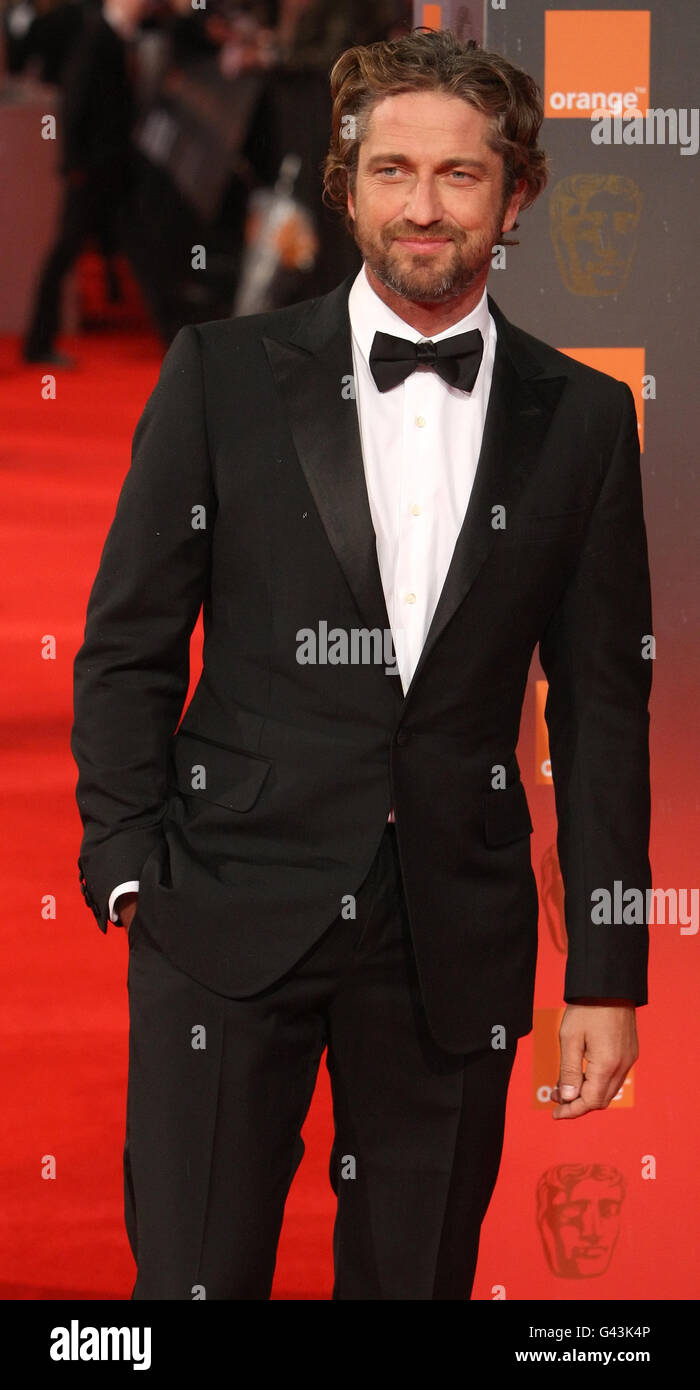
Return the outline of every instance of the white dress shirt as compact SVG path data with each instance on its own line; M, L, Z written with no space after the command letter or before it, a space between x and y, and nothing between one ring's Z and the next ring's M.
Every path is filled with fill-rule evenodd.
M356 400L369 505L377 541L378 562L400 678L405 694L417 664L447 573L472 490L480 450L492 378L497 329L488 308L486 287L476 307L452 326L431 336L433 342L478 328L484 340L483 359L471 394L447 384L431 367L419 366L402 382L384 393L378 390L369 366L369 355L375 331L391 333L416 343L426 337L390 309L371 287L363 264L351 287L348 300ZM109 899L110 921L119 922L113 907L119 894L138 891L137 880L117 885Z
M377 389L369 365L369 355L375 331L387 332L416 343L426 338L389 308L370 286L363 265L350 289L349 303L356 396L368 497L376 536L378 561L401 681L405 694L417 664L439 598L470 497L480 450L495 355L496 327L488 309L486 288L476 308L453 325L431 337L434 342L478 328L485 342L482 363L471 394L450 386L430 367L418 366L402 383L383 393Z

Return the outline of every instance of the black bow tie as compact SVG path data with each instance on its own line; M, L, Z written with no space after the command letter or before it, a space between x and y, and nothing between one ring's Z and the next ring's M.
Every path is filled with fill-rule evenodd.
M473 389L479 370L483 353L483 339L480 330L472 330L435 342L428 340L416 343L388 333L375 332L369 356L369 365L378 389L383 393L405 380L419 365L429 365L450 385L468 393Z

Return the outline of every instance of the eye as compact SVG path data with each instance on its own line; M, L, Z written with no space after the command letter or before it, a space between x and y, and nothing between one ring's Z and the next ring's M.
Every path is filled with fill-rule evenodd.
M474 181L474 175L465 170L454 169L448 171L450 176L456 176L458 181L466 182L469 181ZM380 175L391 175L401 171L399 166L384 166L375 171Z

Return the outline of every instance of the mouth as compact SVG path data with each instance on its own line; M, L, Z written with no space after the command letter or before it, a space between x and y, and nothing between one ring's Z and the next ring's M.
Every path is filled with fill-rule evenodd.
M419 239L415 238L396 238L397 242L402 246L409 250L425 253L438 250L451 243L449 238L431 239L423 238Z

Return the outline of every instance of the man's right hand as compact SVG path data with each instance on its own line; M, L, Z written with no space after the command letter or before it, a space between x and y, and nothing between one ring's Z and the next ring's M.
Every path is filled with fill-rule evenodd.
M126 927L128 931L137 909L138 897L138 893L130 892L119 896L116 900L115 905L115 910L117 915L120 919L122 925Z

